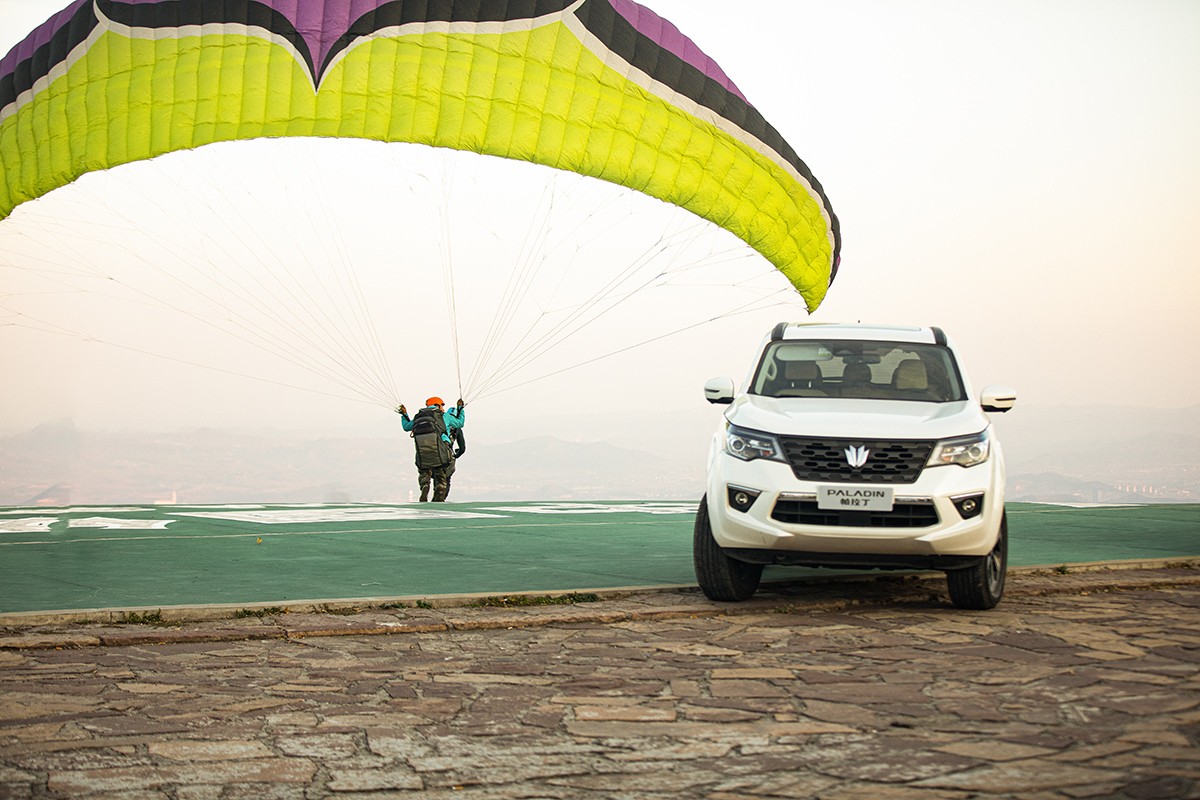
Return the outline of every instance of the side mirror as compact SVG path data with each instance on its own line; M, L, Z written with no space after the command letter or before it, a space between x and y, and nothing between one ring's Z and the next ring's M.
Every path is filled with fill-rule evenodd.
M721 377L708 380L704 386L705 399L709 402L715 404L731 404L734 398L735 390L733 380L727 377Z
M987 385L981 393L980 404L984 412L996 412L1001 413L1006 412L1014 407L1016 400L1016 391L1010 387L998 385Z

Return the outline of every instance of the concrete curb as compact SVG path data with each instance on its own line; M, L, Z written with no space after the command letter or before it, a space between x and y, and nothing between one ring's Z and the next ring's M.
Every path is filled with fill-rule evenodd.
M312 638L336 636L366 636L489 630L583 623L612 623L802 611L827 611L850 607L923 604L946 605L945 582L939 573L895 575L874 574L815 578L766 585L754 599L738 604L710 602L694 587L676 585L552 593L520 592L502 596L474 594L421 598L371 598L356 600L307 601L280 606L184 606L158 610L140 609L17 614L0 615L0 650L62 649ZM1006 598L1015 598L1200 585L1200 557L1139 560L1011 569ZM553 599L586 596L588 601L556 605ZM482 606L483 600L513 601L513 605ZM524 604L531 598L548 600L546 604Z
M362 611L417 608L432 609L478 606L488 600L519 598L565 598L575 595L590 597L587 602L620 600L631 596L652 593L699 593L696 584L659 584L655 585L498 593L468 593L437 595L368 596L356 598L320 598L258 602L260 603L138 606L17 612L0 612L0 629L37 627L50 625L145 624L181 624L300 613L313 614L352 615ZM1010 566L1008 575L1015 576L1066 571L1072 573L1125 570L1159 569L1176 566L1200 568L1200 556L1155 559L1139 559L1014 567ZM938 581L944 580L941 573L905 573L871 572L857 575L815 576L763 585L763 593L775 586L842 584L849 582L889 582L931 576Z

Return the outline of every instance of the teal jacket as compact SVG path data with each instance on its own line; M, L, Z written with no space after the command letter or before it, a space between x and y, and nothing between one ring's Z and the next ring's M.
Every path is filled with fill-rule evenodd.
M447 431L442 437L448 444L453 444L453 432L463 428L465 423L465 407L455 407L443 411L443 418ZM413 423L406 413L401 415L402 428L407 432L411 432L413 428ZM437 406L429 406L427 407L436 410Z

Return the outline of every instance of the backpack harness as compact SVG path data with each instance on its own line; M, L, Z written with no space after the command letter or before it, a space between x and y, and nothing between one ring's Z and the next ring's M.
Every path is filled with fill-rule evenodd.
M411 436L414 440L416 451L415 463L418 468L437 468L449 465L452 459L451 445L447 440L447 429L441 409L424 407L414 415Z

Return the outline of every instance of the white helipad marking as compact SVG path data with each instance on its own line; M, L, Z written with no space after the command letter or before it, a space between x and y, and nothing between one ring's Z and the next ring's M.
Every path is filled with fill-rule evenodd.
M1047 502L1036 504L1043 505L1076 509L1084 509L1133 508L1142 507L1146 504L1128 503L1100 503L1078 502Z
M327 508L314 507L298 509L266 509L254 511L248 510L241 511L231 510L200 512L177 512L178 516L196 517L265 524L313 524L346 522L357 523L367 521L499 518L501 515L473 512L412 508L383 507Z
M90 517L82 519L74 519L69 521L69 528L96 528L114 530L163 530L175 520L153 520L123 519L104 517Z
M22 519L10 519L0 520L0 533L22 533L49 532L49 526L58 521L58 517L33 517Z
M695 504L662 502L658 503L620 504L573 503L564 502L503 507L490 507L485 510L513 513L554 514L591 514L638 513L659 515L676 514L693 514L696 509Z
M261 504L232 504L230 505L223 505L219 507L226 510L231 510L236 509L240 510L245 509L266 509L268 506ZM183 513L176 510L179 508L192 508L192 506L185 504L181 506L160 506L158 510L170 513ZM197 506L201 508L206 506ZM296 506L299 507L307 507L305 506Z
M58 514L88 512L86 513L114 513L147 512L154 509L142 507L69 507L22 508L0 510L0 515L15 515L45 513L53 513Z

